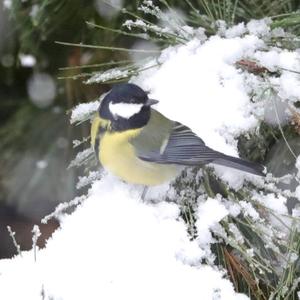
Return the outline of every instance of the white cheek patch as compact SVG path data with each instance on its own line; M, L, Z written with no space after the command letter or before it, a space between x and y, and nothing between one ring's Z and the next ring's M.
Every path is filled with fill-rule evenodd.
M109 105L109 109L113 115L115 115L128 119L134 115L138 113L139 113L143 106L143 104L129 103L110 103Z

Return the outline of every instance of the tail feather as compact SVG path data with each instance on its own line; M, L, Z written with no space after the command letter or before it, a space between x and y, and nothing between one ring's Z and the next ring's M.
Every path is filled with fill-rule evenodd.
M261 176L265 176L265 167L262 165L258 163L251 162L246 160L230 156L224 155L223 155L219 158L215 159L212 163L240 170L253 174Z

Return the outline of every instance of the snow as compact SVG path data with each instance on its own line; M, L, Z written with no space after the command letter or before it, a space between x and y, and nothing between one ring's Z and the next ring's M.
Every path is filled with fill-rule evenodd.
M271 215L269 217L271 222L273 226L279 229L279 230L286 231L287 228L285 228L281 225L284 224L287 226L291 225L291 220L286 217L283 217L288 215L288 210L286 205L287 201L287 198L282 195L277 195L273 193L270 193L266 195L261 195L257 194L254 198L260 203L264 206L270 209L273 209L271 210L277 214Z
M76 186L77 189L80 189L91 184L95 181L101 179L102 175L102 173L98 171L93 171L89 173L88 176L79 176L78 182Z
M83 120L88 119L98 110L100 101L95 101L93 102L81 104L77 106L72 110L71 121L72 124Z
M43 219L44 223L53 218L57 218L61 225L49 240L44 250L34 249L12 259L0 261L0 299L48 299L59 300L96 299L192 299L210 300L215 299L250 299L246 296L236 293L225 271L215 265L210 246L221 238L223 242L243 243L243 236L235 224L230 222L226 231L220 224L241 215L261 226L262 238L268 247L272 247L273 228L259 212L255 204L263 205L277 214L287 214L285 196L269 193L252 195L257 203L248 201L248 197L236 203L229 197L198 195L195 209L197 237L192 239L180 214L180 204L170 202L176 191L168 185L151 189L147 194L145 202L141 201L142 187L127 184L104 172L92 172L86 176L79 179L78 188L93 182L88 194L59 205L53 213ZM165 115L188 126L206 142L211 148L230 155L238 156L237 139L240 135L255 131L264 118L265 104L259 97L253 98L253 91L264 93L267 87L262 79L238 67L236 63L242 59L256 62L271 71L281 71L280 77L270 76L270 83L275 84L278 101L285 101L289 104L300 96L299 74L282 69L298 71L299 52L281 50L276 48L268 49L264 40L271 33L268 20L259 20L229 28L220 21L220 35L205 37L203 30L185 28L193 38L186 44L166 48L158 58L159 65L154 68L146 68L153 65L153 60L144 66L145 71L130 80L150 92L149 97L160 101L156 108ZM256 176L219 166L214 168L218 177L229 184L231 188L237 190L243 186L246 180L261 187L268 183ZM90 119L98 109L103 94L98 100L77 106L72 112L71 123L79 123ZM128 74L126 69L114 69L95 75L91 81L104 81ZM168 27L153 28L142 21L127 21L125 25L157 31L160 35L172 33ZM93 154L92 148L88 148L77 155L71 166L84 164ZM245 253L250 257L260 251L245 245ZM294 216L299 216L299 210L294 209ZM295 193L300 198L300 191L298 186ZM203 176L200 171L193 180ZM66 214L70 207L74 209L72 213ZM296 166L300 170L300 157ZM144 4L150 6L152 2L148 1ZM280 222L275 225L281 229ZM271 189L271 182L267 187Z
M251 106L243 80L243 75L232 65L260 45L261 41L252 35L245 38L224 39L214 36L203 45L196 39L191 41L185 46L169 48L163 52L160 60L162 64L158 70L143 73L141 77L134 80L146 89L151 91L150 97L159 100L158 109L169 118L174 119L190 127L211 147L233 155L237 154L235 147L228 145L226 139L231 139L235 135L255 127L258 122L251 113ZM213 118L213 122L209 121Z
M242 208L244 216L249 216L254 220L258 221L259 219L259 215L257 211L255 209L252 204L245 201L240 201L240 203L239 203Z
M139 28L144 30L145 31L149 30L161 35L163 34L172 33L172 32L169 28L165 27L160 27L156 25L150 25L141 20L137 20L135 21L131 20L127 20L123 25L123 26L129 28L127 29L132 30L132 28Z
M246 33L246 28L244 23L240 23L236 25L227 29L225 33L226 38L231 38L238 37Z
M110 80L115 79L125 78L129 76L129 71L127 70L123 70L123 71L116 69L115 70L111 70L102 72L103 73L98 73L86 81L87 84L98 82L105 82Z
M278 48L274 48L269 51L258 51L254 54L254 58L257 59L260 64L265 67L269 70L272 71L277 71L279 67L280 68L297 71L299 72L300 71L299 67L299 63L300 55L298 52L286 50L282 50Z
M247 24L247 28L250 34L253 34L257 36L264 36L270 33L270 29L269 24L271 23L271 19L267 18L259 20L252 20Z
M236 137L244 132L254 130L259 121L253 114L254 104L251 103L248 88L245 84L245 75L234 66L235 62L254 53L258 49L264 45L263 41L252 35L248 35L243 38L230 38L226 39L216 36L211 37L203 44L199 39L194 39L184 46L167 48L158 60L162 65L156 69L143 72L139 77L134 78L133 82L139 84L146 90L150 91L149 97L159 100L158 110L171 119L176 120L186 125L202 138L209 147L230 155L238 156ZM245 177L251 176L237 171L228 170L228 168L218 167L218 175L224 180L230 183L232 187L237 188L241 186Z
M275 195L274 193L270 193L266 195L261 195L257 196L257 200L266 206L272 209L280 214L288 214L286 203L287 199L281 195Z
M199 244L203 246L211 243L212 239L211 229L230 213L228 211L224 205L220 203L217 199L208 198L204 203L200 203L198 207L198 213L197 211L198 217L196 223L197 230L198 234L198 240Z
M23 253L23 258L17 257L12 260L0 260L1 280L1 298L10 299L41 299L42 292L47 297L55 299L73 300L80 299L192 299L212 299L218 295L220 299L247 299L247 297L235 293L229 280L224 278L221 272L207 265L199 265L200 261L204 254L195 241L191 241L186 231L185 224L178 218L179 212L178 208L175 204L163 202L153 205L141 202L139 192L136 188L120 182L108 174L100 181L93 184L90 195L76 210L72 215L66 216L61 220L61 229L57 230L47 244L46 249L38 251L35 263L32 251ZM225 210L211 200L212 208L220 207L220 215L212 222L217 222L224 214ZM191 262L198 263L198 267L190 266ZM15 288L16 282L20 282L19 288ZM205 231L205 223L202 227Z

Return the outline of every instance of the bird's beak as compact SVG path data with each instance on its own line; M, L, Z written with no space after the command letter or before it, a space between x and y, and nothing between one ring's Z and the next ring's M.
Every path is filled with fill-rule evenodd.
M156 104L160 101L152 99L148 99L145 104L147 106L151 106Z

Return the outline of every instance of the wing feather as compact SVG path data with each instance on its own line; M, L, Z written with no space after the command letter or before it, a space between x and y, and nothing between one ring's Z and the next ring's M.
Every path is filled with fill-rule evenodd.
M186 126L178 122L174 122L174 124L166 146L162 153L153 151L144 155L140 156L143 160L162 163L169 164L191 165L195 165L208 163L215 159L220 157L220 153L217 152L207 147L202 139L200 138Z
M206 146L203 140L199 137L188 127L178 122L173 122L173 127L170 135L163 152L153 150L147 153L144 153L139 156L142 160L166 164L175 164L189 166L206 165L204 164L213 163L245 171L254 174L264 176L264 166L238 158L229 156L214 150Z

